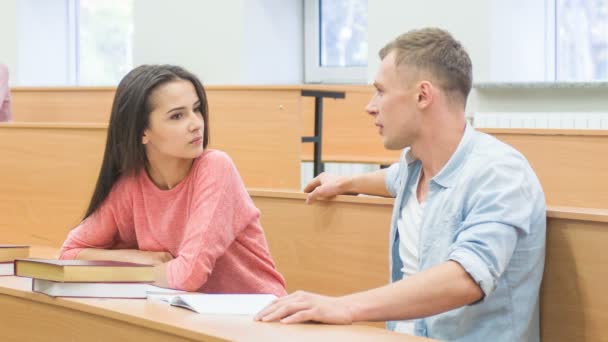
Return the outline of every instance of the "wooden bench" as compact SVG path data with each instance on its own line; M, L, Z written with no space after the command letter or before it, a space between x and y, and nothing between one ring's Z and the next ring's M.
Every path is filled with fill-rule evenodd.
M237 163L243 174L256 173L249 165L271 162L262 155L244 153L252 145L258 145L262 149L280 149L285 145L297 155L284 152L280 167L293 170L298 162L312 160L312 145L300 143L300 137L313 135L314 120L314 99L300 96L301 90L314 89L345 92L347 98L339 100L324 99L323 140L323 160L329 162L391 164L399 159L399 151L388 151L383 148L381 138L374 127L372 118L364 112L365 106L373 94L373 86L344 86L295 85L285 86L207 86L209 100L212 143L219 149L242 152ZM608 150L608 131L572 130L495 129L482 130L513 146L524 154L535 170L543 186L549 205L557 205L608 208L608 182L601 181L608 172L608 159L602 157ZM12 88L15 121L107 122L111 104L114 88L65 87L61 88ZM275 183L270 176L265 182L276 188L299 189L298 171L288 183ZM249 131L260 133L253 138L248 136ZM267 185L247 184L254 187Z
M331 201L322 201L312 205L305 205L303 193L250 189L251 196L262 212L262 221L273 256L280 271L285 275L289 290L302 289L334 295L338 295L380 286L388 282L388 232L393 200L384 198L341 196ZM0 129L0 230L3 242L53 246L60 246L68 232L78 221L86 205L101 153L105 128L93 125L76 128L59 125L43 127L4 124ZM608 243L608 210L552 207L548 211L547 259L541 294L541 326L543 340L606 340L603 323L608 321L608 295L604 290L608 266L608 256L600 252ZM82 153L84 147L90 153Z
M335 295L341 295L383 285L389 281L388 251L388 240L393 200L386 198L351 196L340 196L335 200L318 202L314 205L306 205L304 201L305 197L304 193L250 189L250 193L257 207L261 210L262 216L261 221L271 248L271 252L277 263L279 269L288 281L287 286L289 291L306 290Z
M0 123L0 232L0 236L40 245L58 245L63 241L69 229L75 226L80 220L90 199L99 171L104 150L107 128L105 124L70 124ZM233 127L231 139L247 139L233 147L233 142L222 142L219 133L217 137L212 136L212 148L225 146L225 150L235 162L247 186L292 189L298 189L300 185L299 141L293 138L293 144L281 143L269 138L265 129L258 130L249 128L245 125Z
M249 190L255 202L262 212L262 224L265 230L273 256L279 269L286 277L289 291L301 289L333 295L340 295L388 284L388 239L392 199L340 196L331 201L322 201L310 206L304 203L305 194L271 191ZM608 245L608 210L574 208L570 207L550 207L547 212L548 219L546 261L541 293L541 340L554 341L598 341L608 339L608 335L603 324L608 321L608 294L605 289L608 278L608 254L600 252Z
M483 131L492 135L517 149L527 158L542 183L548 205L600 208L608 208L608 182L605 178L608 174L608 158L603 157L608 154L608 131L590 130L548 130L526 129L484 129Z

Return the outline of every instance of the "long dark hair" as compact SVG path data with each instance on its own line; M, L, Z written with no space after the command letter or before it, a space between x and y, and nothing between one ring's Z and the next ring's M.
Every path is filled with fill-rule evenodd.
M205 126L203 134L203 147L207 147L209 139L208 104L204 88L200 80L193 74L178 66L168 65L142 65L132 70L122 79L117 88L112 108L103 160L96 186L84 218L85 219L94 213L107 197L116 181L123 174L127 175L136 173L146 166L147 159L142 139L143 134L149 123L149 116L152 110L150 95L154 89L163 84L180 79L190 81L193 85L201 104L201 110Z

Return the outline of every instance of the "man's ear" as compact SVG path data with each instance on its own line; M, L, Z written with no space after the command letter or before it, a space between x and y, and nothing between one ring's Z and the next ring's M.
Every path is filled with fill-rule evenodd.
M428 81L423 81L419 83L418 88L418 107L421 108L425 108L429 106L433 101L434 96L434 92L435 90L432 84Z

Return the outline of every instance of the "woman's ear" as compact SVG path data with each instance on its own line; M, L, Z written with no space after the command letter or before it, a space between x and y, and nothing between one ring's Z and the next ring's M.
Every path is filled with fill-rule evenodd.
M144 130L144 132L142 138L142 144L145 145L147 144L149 140L147 134L147 130Z

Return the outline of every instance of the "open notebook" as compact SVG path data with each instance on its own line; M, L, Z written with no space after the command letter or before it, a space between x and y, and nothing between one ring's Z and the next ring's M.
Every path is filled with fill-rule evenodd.
M239 315L254 315L268 305L277 298L275 295L267 294L216 294L186 293L176 294L168 291L164 292L158 292L150 291L148 294L148 299L159 300L165 301L172 305L185 308L201 314L216 314Z

